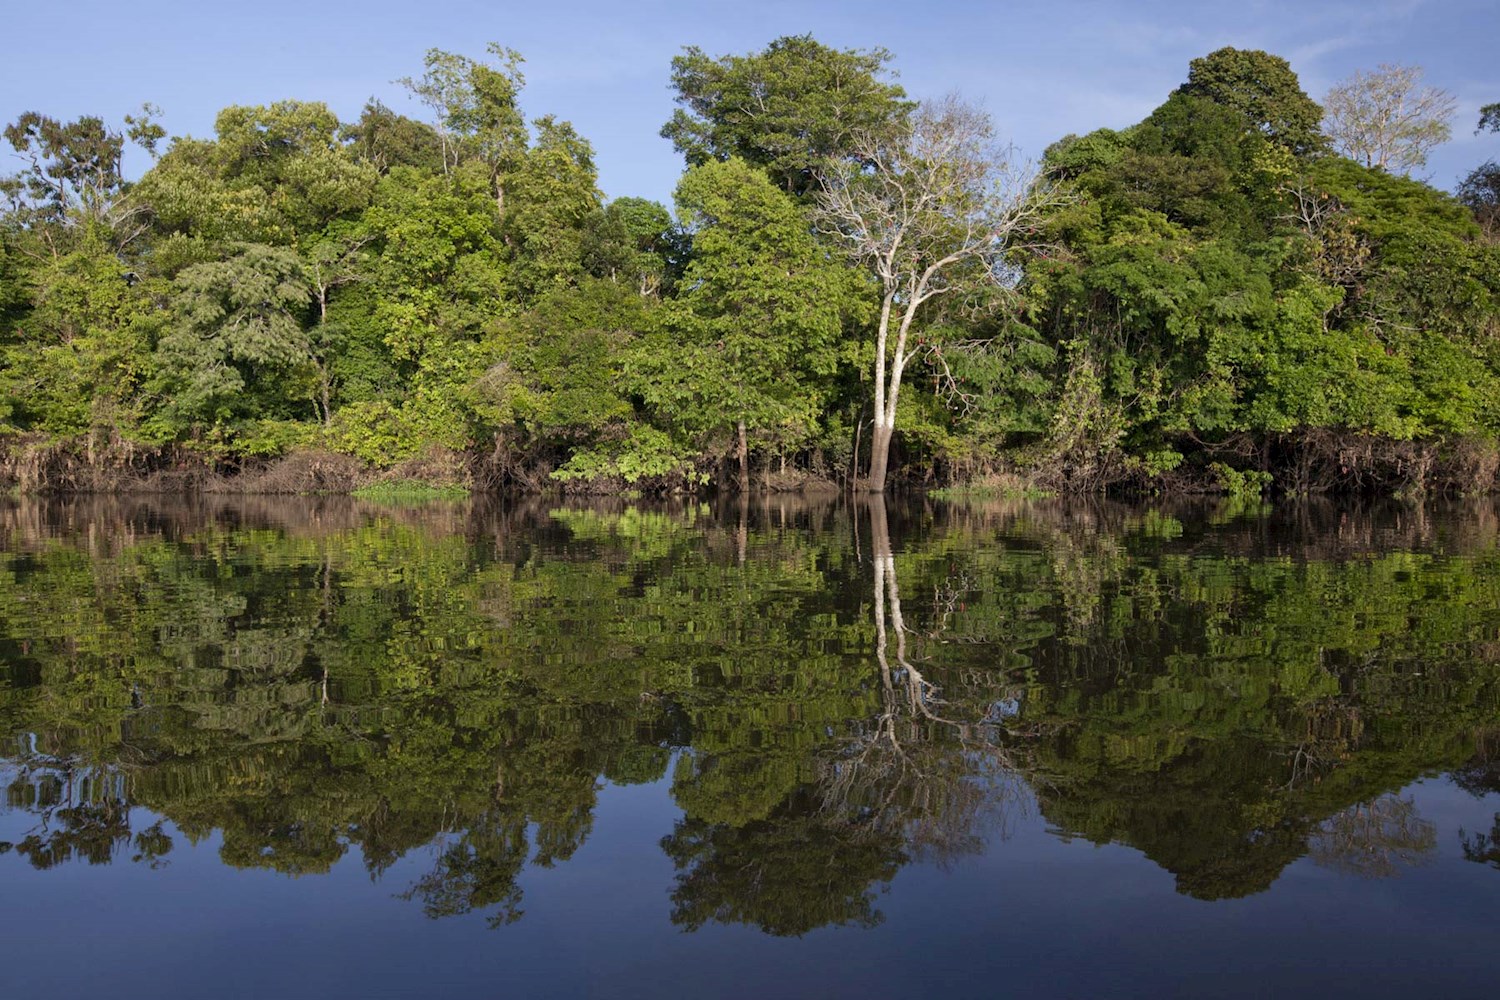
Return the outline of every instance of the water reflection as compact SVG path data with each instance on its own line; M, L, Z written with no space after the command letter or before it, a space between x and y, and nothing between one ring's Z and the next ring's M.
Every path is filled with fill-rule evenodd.
M947 863L993 848L1018 824L1040 820L1062 837L1129 845L1175 876L1179 891L1206 900L1263 892L1298 857L1358 877L1397 875L1430 857L1440 832L1398 788L1443 770L1479 795L1496 788L1500 708L1500 571L1494 511L1138 509L1105 505L1017 504L972 508L763 501L716 511L704 505L453 505L402 511L335 499L18 503L0 512L0 719L7 812L22 832L0 850L39 870L70 862L170 865L175 841L218 836L223 864L315 877L352 854L378 879L403 858L428 857L428 871L394 890L434 918L476 912L497 927L524 917L523 872L565 864L593 834L600 784L669 783L676 810L659 845L675 867L669 919L682 928L741 922L778 936L882 921L881 896L906 864ZM1464 856L1495 867L1498 830L1462 832Z

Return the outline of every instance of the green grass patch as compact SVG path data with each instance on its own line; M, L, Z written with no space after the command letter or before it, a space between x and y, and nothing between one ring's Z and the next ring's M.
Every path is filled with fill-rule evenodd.
M354 490L352 494L355 498L386 503L414 503L441 500L455 500L468 498L470 492L466 487L451 485L438 485L418 480L406 479L377 482Z
M927 492L929 497L945 501L982 501L1002 499L1039 499L1052 496L1050 492L1018 480L1007 480L999 482L981 481L933 489Z

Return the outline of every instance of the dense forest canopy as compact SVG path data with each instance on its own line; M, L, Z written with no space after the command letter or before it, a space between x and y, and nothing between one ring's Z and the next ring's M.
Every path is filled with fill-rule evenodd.
M0 437L6 478L25 490L205 486L237 473L260 489L337 489L375 476L429 478L480 489L656 490L951 483L993 476L1050 490L1478 491L1493 488L1500 459L1500 254L1495 163L1478 166L1453 196L1401 173L1450 131L1451 98L1415 86L1420 70L1385 66L1331 91L1327 117L1283 58L1229 47L1192 61L1182 84L1139 124L1060 138L1031 171L1017 163L986 114L956 99L917 102L896 82L889 51L836 50L806 36L777 39L761 52L715 57L690 47L669 68L679 109L661 130L687 161L672 205L600 194L592 145L567 122L526 109L521 55L494 43L480 56L428 51L403 112L372 99L353 122L313 99L224 108L209 138L167 137L151 104L119 123L26 113L3 132L21 167L0 184ZM145 172L124 170L126 156L150 159ZM1500 128L1493 104L1478 129Z

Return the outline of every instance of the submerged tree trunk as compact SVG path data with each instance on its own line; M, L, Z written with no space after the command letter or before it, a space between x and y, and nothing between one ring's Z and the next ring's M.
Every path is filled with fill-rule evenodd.
M743 495L748 494L749 486L748 443L746 422L742 418L737 424L737 452L739 468L738 479L738 490Z
M883 493L887 483L890 446L893 435L894 427L884 422L878 413L872 431L870 469L869 475L865 482L865 490L872 493Z
M735 539L736 539L737 563L743 567L747 559L748 539L748 497L742 494L738 504L738 520Z

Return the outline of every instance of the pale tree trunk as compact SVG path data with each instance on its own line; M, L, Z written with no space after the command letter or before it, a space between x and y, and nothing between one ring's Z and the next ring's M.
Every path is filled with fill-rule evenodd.
M886 369L889 322L895 295L888 289L883 298L881 312L877 328L875 351L875 393L873 425L872 429L870 473L864 484L865 491L873 493L883 493L886 483L889 447L893 427L886 423L887 401Z
M919 106L896 141L868 134L854 136L860 154L854 161L834 164L820 178L818 228L837 241L880 282L883 294L876 334L874 374L875 409L870 474L861 485L865 493L881 493L886 488L903 369L923 348L907 346L922 305L938 296L959 297L999 283L1006 254L1018 248L1014 238L1031 234L1044 209L1061 201L1049 186L1038 187L1029 168L1017 165L995 147L993 125L986 113L952 98Z
M317 362L320 381L320 397L323 427L327 428L331 426L331 389L327 358L319 355ZM318 322L320 355L326 353L326 342L325 338L327 317L329 286L320 283L317 289L319 312Z
M954 724L939 716L932 711L937 688L927 680L908 656L908 632L903 619L897 571L884 496L876 495L869 498L874 574L874 613L876 629L876 657L881 669L886 708L881 728L894 747L898 743L896 725L897 719L905 719L909 727L923 721ZM894 650L890 649L890 638L894 636ZM893 651L895 664L893 668L890 655Z
M879 494L883 493L887 480L890 445L894 428L883 422L882 415L877 415L872 431L870 469L864 488L869 492Z
M872 433L870 474L865 484L866 492L883 493L887 485L890 449L894 434L898 400L905 367L910 359L907 344L917 308L925 299L927 282L932 272L931 268L917 283L915 293L903 310L895 337L894 351L888 367L886 355L890 337L889 330L894 296L888 293L884 301L877 331L875 383L875 410Z

